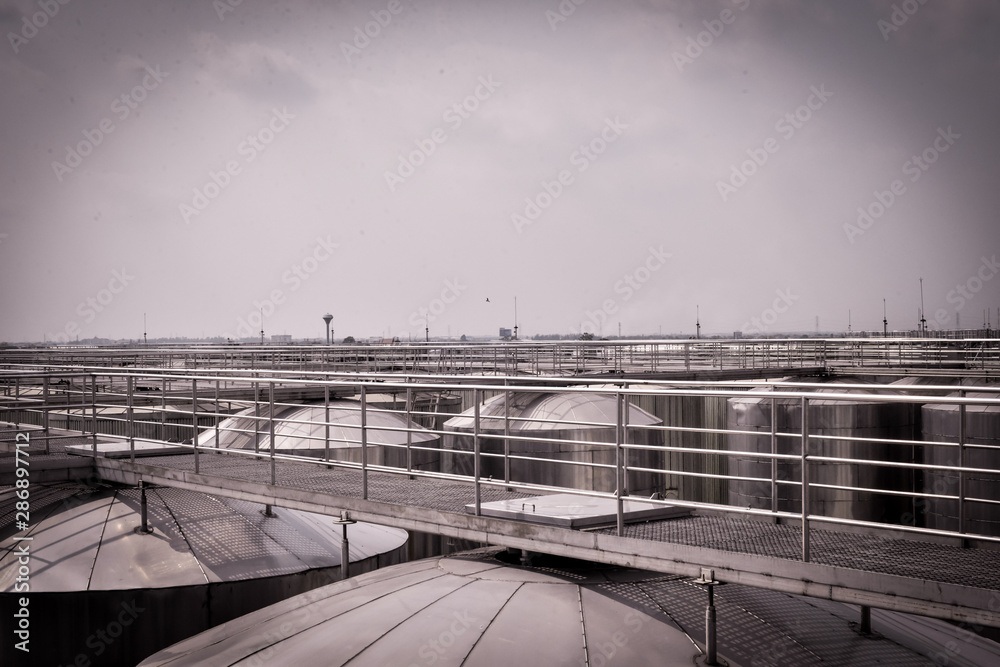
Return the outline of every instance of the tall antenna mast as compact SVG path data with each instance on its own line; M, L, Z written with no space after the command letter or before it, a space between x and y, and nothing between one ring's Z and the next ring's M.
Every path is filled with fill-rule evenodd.
M696 338L700 340L700 306L696 303Z
M886 306L886 300L887 299L883 298L883 336L887 338L887 327Z
M147 339L146 315L144 311L144 332L143 336L144 340L144 346L148 346Z
M518 297L514 296L514 337L513 335L514 340L518 340L518 332L517 309L517 298Z
M922 277L919 279L920 283L920 297L921 301L920 314L920 322L922 336L926 334L926 321L924 315L924 305L923 290L922 285L923 281Z

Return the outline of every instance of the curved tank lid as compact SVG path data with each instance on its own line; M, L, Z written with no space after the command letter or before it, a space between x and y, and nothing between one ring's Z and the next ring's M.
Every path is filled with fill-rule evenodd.
M373 665L596 665L601 664L691 666L700 652L689 638L637 584L673 578L666 575L581 563L568 567L514 567L497 559L497 550L485 550L449 557L428 559L387 568L291 598L185 640L148 658L141 665L199 665L230 666L266 653L275 664ZM610 663L600 652L610 646L614 661Z
M964 393L965 397L970 398L979 398L1000 399L1000 385L988 383L982 383L968 387ZM966 405L966 413L1000 413L1000 405ZM944 411L946 412L959 410L959 404L944 404L926 403L922 406L924 410ZM957 391L947 395L950 397L959 397L959 392Z
M612 665L663 665L671 667L705 664L695 640L702 640L707 592L688 578L539 556L531 567L507 564L512 560L494 548L393 566L301 594L198 634L146 658L141 667L288 665L339 665L385 667L535 665L608 667ZM890 640L874 642L851 627L857 616L856 606L731 584L716 589L719 652L725 664L756 665L930 664L947 652L956 664L997 664L1000 646L943 622L873 609L877 632ZM947 649L961 643L961 655Z
M819 394L817 398L809 398L809 405L814 406L837 406L886 403L879 400L878 395L886 391L870 391L856 387L845 388L836 386L828 387L775 387L776 392L790 390L814 393ZM769 396L770 387L751 388L743 395L727 399L730 405L755 405L773 400L778 404L784 406L796 406L800 404L800 398L779 398L773 399ZM801 383L806 384L830 384L875 385L879 384L868 378L842 377L833 378L824 377L820 378L797 378L787 381L791 384ZM823 399L821 395L830 393L845 394L855 394L859 397L855 399ZM901 388L899 391L889 393L905 393Z
M511 392L509 416L523 421L511 421L510 426L511 431L531 431L572 429L613 428L616 422L617 400L615 395L596 393L542 392ZM480 429L487 431L502 431L504 427L505 395L500 394L486 400L480 407ZM445 430L473 430L475 409L474 406L444 423ZM628 425L658 425L662 423L660 419L636 406L629 404ZM591 422L590 426L572 422Z
M283 406L275 410L275 448L279 450L293 450L297 453L325 450L326 414L324 405L303 405L299 406ZM411 443L425 443L436 440L437 436L399 414L369 408L365 413L367 441L371 445L405 445L407 441L406 427L412 428ZM361 447L361 402L347 400L330 400L329 426L330 449ZM270 449L270 436L266 421L254 419L255 408L250 408L220 422L219 447L229 449L254 449L254 426L260 424L261 431L258 437L259 449ZM214 448L216 434L215 427L202 430L199 436L199 444ZM262 404L259 415L266 417L268 406Z
M341 528L333 524L333 517L276 507L274 517L264 517L260 505L179 489L163 487L147 489L148 521L155 531L150 534L137 534L134 529L140 525L140 491L134 488L96 488L73 483L32 484L32 525L30 530L32 558L31 591L40 592L166 588L282 575L340 564ZM407 531L364 523L351 525L349 537L352 562L397 549L407 541ZM0 589L10 591L19 569L11 525L2 527L7 539L0 541ZM0 507L13 509L14 497L12 490L0 494Z

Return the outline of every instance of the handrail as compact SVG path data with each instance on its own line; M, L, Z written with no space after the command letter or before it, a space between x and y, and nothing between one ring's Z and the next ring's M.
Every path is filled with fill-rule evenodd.
M971 503L1000 504L1000 498L970 495L969 475L1000 477L1000 468L971 464L968 452L1000 449L967 436L966 419L969 410L1000 409L1000 388L969 386L760 382L682 383L650 380L576 381L562 386L510 377L434 377L423 375L346 375L316 372L304 378L271 371L236 372L210 368L177 371L100 368L88 370L0 371L0 420L41 425L43 442L67 437L53 431L71 418L78 431L92 438L91 455L96 456L99 432L121 428L134 461L135 443L143 429L165 428L164 415L188 417L186 430L196 436L171 446L191 449L196 473L206 455L218 453L222 433L270 434L269 446L251 451L225 450L229 453L268 461L271 484L277 483L279 461L357 470L361 472L363 497L367 498L371 474L383 473L460 481L474 486L475 512L480 513L483 486L583 494L615 500L619 535L624 527L623 506L634 474L653 475L665 489L673 476L733 483L757 483L770 488L771 508L764 509L686 498L650 502L799 521L802 527L802 561L809 561L811 524L815 522L878 528L889 525L905 533L1000 543L1000 536L971 531L966 507ZM843 402L958 406L959 421L958 442L829 434L810 422L811 409ZM635 424L627 416L631 407L647 397L770 400L772 420L765 430L708 427L679 424ZM956 530L845 518L811 511L813 498L823 490L959 503ZM509 402L502 415L483 415L479 409L486 397L553 391L614 397L615 410L606 420L558 417L535 418L510 414ZM287 388L322 389L326 409L322 421L290 420L295 425L311 424L323 430L295 437L324 444L322 456L304 456L277 450L275 438L278 408L303 404L276 400L276 391ZM812 477L818 467L839 465L933 472L956 476L957 488L932 493L915 487L909 489L830 483ZM615 482L607 491L537 483L513 475L511 462L589 469L594 473L613 474ZM944 463L821 454L816 448L829 441L872 446L957 449L960 460ZM471 429L417 427L410 419L445 418L442 413L413 409L415 392L442 392L472 400ZM336 391L356 394L361 418L357 437L331 437L330 395ZM727 465L715 472L677 467L670 455L693 456L705 461L743 458L771 462L767 476L730 473ZM413 464L414 452L437 452L471 460L472 474L422 470ZM560 448L588 447L595 452L607 451L609 458L583 460L522 452L515 446L541 443ZM797 402L801 424L780 430L774 421L776 401ZM527 426L601 430L606 435L596 441L559 433L554 438ZM769 451L745 451L731 448L726 440L731 436L771 439ZM799 487L799 511L778 510L778 487ZM267 412L239 416L255 426L241 427L225 422L234 416L232 406L258 406L265 401ZM360 463L332 458L331 441L360 447ZM387 465L372 458L376 447L405 452L405 464ZM723 448L677 444L671 438L687 434L696 438L717 438ZM406 434L406 443L380 444L372 442L372 429ZM373 395L397 392L408 397L399 408L374 403ZM436 447L413 442L415 434L431 434L450 443ZM404 426L371 424L372 415L397 415ZM502 461L504 474L492 479L483 472L483 464ZM634 458L644 453L664 455L662 468ZM216 446L198 441L197 433L213 433ZM779 463L798 476L779 476ZM98 415L100 408L115 408L119 414ZM490 449L489 442L501 443L500 449ZM229 396L219 394L223 382Z

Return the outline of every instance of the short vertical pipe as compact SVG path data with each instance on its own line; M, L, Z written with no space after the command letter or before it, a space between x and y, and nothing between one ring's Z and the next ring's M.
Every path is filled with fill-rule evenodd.
M801 491L802 542L802 562L808 562L810 557L809 528L809 478L808 455L809 442L808 423L808 400L804 395L801 399L802 422L801 420Z
M706 650L706 665L714 666L718 665L717 658L716 633L716 610L714 604L714 585L708 584L708 595L709 601L706 610L706 634L705 638Z
M152 532L148 524L148 508L146 492L146 484L141 480L139 481L140 495L140 511L141 523L139 532L147 534Z
M862 635L870 635L872 631L871 628L871 608L866 605L862 605L860 610L861 614L859 630Z
M348 524L345 520L342 524L341 562L341 579L346 581L350 576L350 556L349 551Z

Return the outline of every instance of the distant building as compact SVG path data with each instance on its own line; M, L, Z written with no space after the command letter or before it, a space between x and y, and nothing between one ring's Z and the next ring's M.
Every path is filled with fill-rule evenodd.
M512 336L512 330L509 328L502 328L502 326L499 330L499 334L500 338L505 339L510 339Z
M367 342L373 345L394 345L400 343L399 337L370 337Z
M272 343L292 343L292 336L287 334L281 334L279 335L271 335L270 339Z

